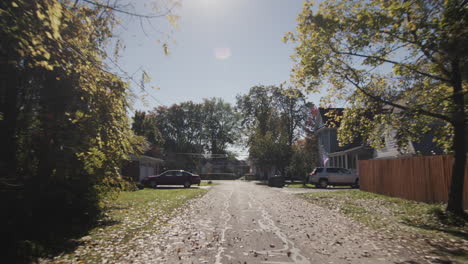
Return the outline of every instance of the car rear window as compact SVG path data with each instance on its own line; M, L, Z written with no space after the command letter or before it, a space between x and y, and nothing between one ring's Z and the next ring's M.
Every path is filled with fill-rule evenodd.
M313 171L316 173L321 173L323 170L323 168L317 168Z

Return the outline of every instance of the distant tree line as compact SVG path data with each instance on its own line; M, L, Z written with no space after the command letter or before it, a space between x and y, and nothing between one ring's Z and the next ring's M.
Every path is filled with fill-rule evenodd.
M219 157L225 154L227 158L233 158L233 155L228 148L238 142L240 138L240 116L230 104L225 102L219 98L213 98L209 99L205 99L200 103L195 103L191 101L174 104L168 107L162 106L155 108L151 111L147 112L137 111L133 118L132 128L135 134L143 136L146 138L150 146L145 154L151 156L165 159L164 166L168 169L182 169L194 171L199 170L200 160L209 157L213 156Z
M165 169L182 169L198 171L202 160L208 157L218 157L222 154L226 155L225 159L236 159L236 153L231 153L228 147L246 145L249 150L249 158L257 167L266 168L276 167L278 173L290 178L303 179L316 166L318 153L316 139L313 133L315 124L312 119L311 112L313 104L307 101L305 95L298 89L279 86L255 86L246 94L237 96L237 103L235 107L219 98L204 99L202 103L195 103L190 101L174 104L170 107L160 106L148 112L137 111L133 118L132 128L135 134L146 137L150 147L144 154L164 159Z

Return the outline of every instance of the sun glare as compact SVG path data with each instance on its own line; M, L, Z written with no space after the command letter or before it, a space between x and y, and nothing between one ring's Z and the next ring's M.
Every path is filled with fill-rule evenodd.
M227 59L232 56L230 48L215 48L214 50L214 54L216 59L220 59L222 60Z

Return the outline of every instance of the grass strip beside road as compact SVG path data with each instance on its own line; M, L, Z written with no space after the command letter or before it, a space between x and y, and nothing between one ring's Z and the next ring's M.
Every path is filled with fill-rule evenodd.
M373 193L356 190L340 190L338 191L305 193L298 195L310 202L325 208L339 212L377 231L382 234L399 239L416 238L429 244L436 245L440 248L435 254L443 256L448 256L453 259L462 263L468 262L468 224L467 219L448 215L444 212L445 204L430 204L391 197Z
M305 185L301 183L294 183L292 184L286 184L286 186L284 187L291 188L315 188L315 185L311 184L305 184Z
M109 204L108 209L99 226L90 231L88 236L83 237L75 242L80 245L74 250L45 262L58 263L74 262L77 263L102 263L116 261L124 254L130 251L145 238L156 235L159 228L164 225L190 200L204 195L208 190L199 188L173 188L169 189L144 189L133 192L122 192L117 200Z
M290 188L303 188L308 189L315 188L317 187L313 184L305 184L305 185L302 183L286 183L285 187ZM333 189L351 189L351 186L333 186Z

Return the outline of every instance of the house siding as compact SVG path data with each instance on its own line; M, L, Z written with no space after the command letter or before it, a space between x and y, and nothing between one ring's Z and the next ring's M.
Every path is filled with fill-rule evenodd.
M335 111L340 114L345 110L340 108L334 109L320 109L320 115L316 121L320 129L316 132L317 134L319 145L319 154L321 158L328 157L328 162L324 165L322 158L319 166L329 166L346 168L356 172L360 171L359 170L358 160L367 159L372 159L373 155L372 149L362 144L362 140L359 138L350 144L343 146L339 146L337 131L338 127L328 125L331 121L337 125L331 118L326 116L328 111Z
M147 176L159 174L162 166L163 160L151 157L145 156L131 156L132 160L127 162L122 166L121 173L124 176L129 177L135 181L140 181Z

